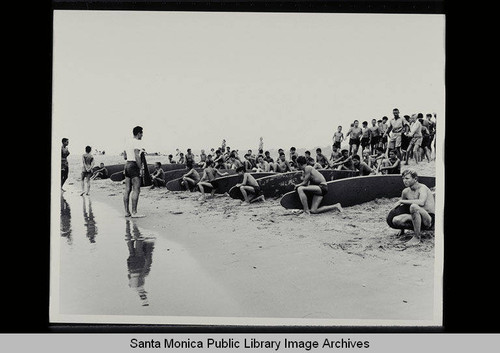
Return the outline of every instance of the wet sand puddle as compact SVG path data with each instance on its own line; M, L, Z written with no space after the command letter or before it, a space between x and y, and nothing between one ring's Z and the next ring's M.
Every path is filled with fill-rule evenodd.
M126 218L108 205L92 200L92 196L79 196L79 192L70 188L61 197L61 233L60 244L59 301L60 315L147 315L170 316L222 316L232 314L239 311L237 305L232 299L199 265L181 245L141 228L141 219Z

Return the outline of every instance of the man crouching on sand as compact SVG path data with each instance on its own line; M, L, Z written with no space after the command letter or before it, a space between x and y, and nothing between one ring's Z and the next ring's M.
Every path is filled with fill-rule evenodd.
M304 213L308 215L312 213L314 214L335 210L343 211L340 203L330 206L326 206L318 207L328 191L328 186L326 180L323 175L311 166L307 164L307 159L303 156L299 156L297 159L298 169L304 171L304 180L299 184L294 185L303 207ZM313 193L311 208L309 210L307 194Z
M435 216L435 202L434 197L430 189L425 185L418 182L418 176L416 172L412 170L405 170L402 174L404 184L407 187L403 190L401 200L396 203L396 206L403 205L409 205L410 214L403 214L393 218L393 224L397 226L401 226L410 221L413 225L415 235L405 244L408 246L419 245L421 237L420 233L422 225L426 227L430 227L433 225ZM400 236L404 234L404 228L399 234Z
M247 204L248 205L256 201L264 201L264 195L260 194L262 193L259 185L255 178L249 173L245 173L245 166L241 166L236 169L236 171L239 175L243 175L243 179L241 183L234 185L239 188L244 198L243 204Z

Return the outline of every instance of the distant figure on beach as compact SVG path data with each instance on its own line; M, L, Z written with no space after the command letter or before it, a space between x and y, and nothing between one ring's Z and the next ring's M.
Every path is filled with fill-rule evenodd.
M92 150L91 146L86 146L85 152L82 156L82 166L81 181L82 191L80 195L81 196L85 195L83 194L89 195L90 187L90 179L93 174L94 162L94 158L91 152ZM85 192L85 183L87 187Z
M377 169L383 174L400 174L401 172L401 160L398 158L395 150L389 150L388 154L388 158L382 160L380 167Z
M235 156L237 156L235 152L234 151L230 153L229 159L228 161L229 169L238 169L238 168L243 166L243 163Z
M259 143L258 150L261 151L262 149L262 152L264 148L263 137L260 137L259 139Z
M168 156L169 163L172 164L176 164L176 162L177 161L173 160L173 156L174 155L170 154Z
M195 161L195 157L190 148L189 149L188 147L187 152L185 156L185 163L188 164L186 163L190 162L194 163Z
M334 134L332 139L333 139L332 149L336 147L338 149L342 148L341 147L341 144L344 140L344 136L342 130L342 126L338 126L337 130Z
M259 185L255 178L249 173L245 172L244 167L239 167L236 171L239 175L243 175L243 179L241 183L234 185L239 188L244 198L243 204L248 204L252 203L256 201L264 201L264 194L263 196Z
M293 147L293 145L290 149L289 156L289 160L292 161L294 156L297 157L298 157L298 155L296 151L296 147Z
M270 166L268 162L264 160L264 157L260 155L259 157L258 155L256 166L256 172L269 172L270 170Z
M332 151L329 162L329 166L331 167L331 163L338 160L342 157L342 155L339 148L335 145L332 146Z
M381 137L379 146L382 147L386 152L388 141L388 136L386 133L386 132L388 128L388 123L387 125L388 118L389 117L385 116L380 120L378 121L380 132Z
M369 127L370 131L370 153L373 154L375 153L376 149L379 145L380 144L381 136L380 127L376 119L372 119L371 122L372 125Z
M421 132L422 134L422 142L420 147L420 151L421 159L422 161L425 157L429 163L431 160L431 155L432 151L431 144L432 142L431 137L431 133L429 129L431 128L431 124L430 123L424 124L428 120L424 119L419 119L420 122L422 126Z
M279 158L278 158L275 166L276 170L274 171L281 173L289 172L292 171L290 165L286 159L285 153L283 152L282 151L279 155Z
M69 174L69 164L67 158L68 157L70 153L68 147L69 143L69 139L67 138L62 138L61 157L61 191L64 192L63 186L67 179Z
M107 169L104 164L105 163L100 163L99 167L93 169L93 174L91 178L91 180L101 179L105 179L109 177Z
M154 189L156 187L161 187L166 185L164 174L164 170L161 167L161 162L156 162L155 165L155 169L151 174L152 184L150 188L150 189Z
M352 156L349 155L349 151L347 149L343 149L341 152L341 157L331 163L331 168L335 169L346 170L354 170L354 166L352 162Z
M316 164L317 162L320 166L321 164L321 168L325 168L329 166L329 163L327 159L322 153L322 152L321 148L317 148L316 151Z
M359 122L358 120L354 120L353 124L350 129L346 135L346 139L348 136L350 137L349 142L350 147L349 154L350 155L357 154L360 145L362 133L362 129L359 126Z
M199 182L201 178L198 172L194 167L193 163L188 163L187 166L189 170L187 173L182 176L181 186L182 185L187 190L191 191L196 187Z
M418 182L418 176L415 170L405 170L402 175L404 184L406 187L402 193L401 200L398 201L395 206L406 205L408 206L408 213L395 216L392 220L393 224L397 226L402 226L409 222L412 223L415 235L406 243L407 246L411 246L419 244L421 240L421 232L422 226L429 228L434 225L435 215L435 199L430 189L425 185ZM398 236L404 235L404 229L402 229Z
M311 166L307 165L307 162L305 156L299 156L297 159L298 168L304 172L304 178L302 182L294 186L299 196L305 215L327 212L328 211L337 210L342 211L341 205L338 203L331 206L320 206L324 196L328 193L328 186L326 180L323 175ZM311 208L309 208L307 194L313 194L312 199Z
M125 213L125 217L140 218L145 216L137 213L137 208L140 194L141 176L141 168L142 164L141 159L141 153L145 152L142 141L143 133L143 128L139 126L133 127L133 138L127 139L124 151L124 159L127 161L124 168L125 182L125 188L123 200L124 200ZM130 212L129 205L130 198L132 205L132 212Z
M407 166L408 163L408 159L412 157L412 152L409 148L411 137L408 136L409 128L411 121L411 117L408 115L404 115L402 119L404 123L402 132L401 137L401 145L400 149L401 153L401 157L400 158L403 163L403 160Z
M354 155L353 157L352 155L352 160L354 168L359 171L360 175L361 176L373 174L375 172L369 167L370 166L363 161L362 162L360 156L358 155Z
M362 124L362 131L360 143L361 147L362 152L363 151L367 148L369 148L371 141L371 130L368 126L368 122L367 121L363 121Z
M423 138L422 133L422 125L419 119L423 119L423 113L413 114L410 118L410 126L409 130L406 134L410 141L407 149L407 153L411 152L414 159L417 165L421 161L421 157L420 146L421 148ZM408 165L408 157L404 164Z
M184 153L180 152L179 155L178 164L185 164L185 158Z
M395 150L397 156L400 160L402 158L401 151L402 134L407 123L405 119L401 118L399 115L399 109L394 107L393 112L394 118L390 120L388 127L383 136L389 136L388 148Z
M202 167L206 161L207 157L206 153L205 155L205 151L206 150L202 149L200 155L200 163L199 161L198 166Z
M215 189L211 183L211 181L215 179L217 175L222 176L230 175L226 172L222 173L218 170L213 167L213 162L207 160L206 167L201 178L197 185L201 193L201 198L200 196L199 201L204 201L206 200L204 187L207 187L211 189L211 197L214 197L215 193Z

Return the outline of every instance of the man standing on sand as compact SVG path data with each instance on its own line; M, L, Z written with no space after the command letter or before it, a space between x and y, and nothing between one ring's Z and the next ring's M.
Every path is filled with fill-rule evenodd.
M124 152L124 158L126 161L124 172L125 176L125 188L123 200L124 200L125 213L125 217L140 218L145 216L137 213L137 207L140 193L141 177L141 155L144 151L142 140L143 134L143 128L137 125L133 130L133 138L127 140ZM130 198L132 205L132 212L130 212L129 205Z
M324 206L320 207L321 202L328 191L328 186L326 180L323 175L311 166L307 164L307 159L303 156L299 156L297 159L298 168L304 172L304 180L300 183L295 185L295 189L299 196L303 208L304 214L310 215L311 213L315 214L335 210L343 211L339 203L331 206ZM312 194L312 200L311 207L309 210L307 194Z
M405 205L409 205L409 214L402 214L393 218L392 222L396 226L402 226L409 222L412 223L415 235L406 243L406 246L411 246L418 245L421 240L421 230L422 226L428 228L433 226L435 217L435 202L434 197L430 189L425 185L418 182L418 176L416 172L412 170L405 170L402 175L404 184L406 187L402 193L401 200L398 201L395 206ZM404 235L404 229L402 229L398 236Z
M389 125L387 129L384 134L384 136L389 136L388 149L394 149L398 158L401 159L401 149L402 135L404 128L406 124L406 120L401 118L399 115L399 109L394 107L393 112L394 118L390 120Z
M66 191L62 188L64 184L68 177L69 171L69 165L67 159L70 153L67 146L69 145L69 139L67 138L63 138L62 140L61 155L61 191L64 192Z
M347 131L346 137L346 139L348 135L350 137L349 142L350 147L349 154L350 155L357 154L360 144L361 140L362 130L359 126L359 122L358 120L354 120L354 122L352 126L348 132Z

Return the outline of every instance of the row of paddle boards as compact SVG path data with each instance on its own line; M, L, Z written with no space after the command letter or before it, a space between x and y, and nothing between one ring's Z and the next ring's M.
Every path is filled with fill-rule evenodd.
M321 205L333 205L339 202L344 208L382 198L391 198L400 196L405 187L401 175L379 175L359 176L359 172L352 171L324 169L318 171L325 177L328 187L328 192L323 198ZM294 186L302 181L303 174L300 170L295 172L279 173L252 172L250 173L256 180L263 194L266 199L281 197L280 204L287 209L302 209L302 205ZM242 181L243 175L236 174L234 170L222 170L230 175L217 178L211 181L212 187L205 187L204 191L209 193L213 190L218 194L228 193L231 198L243 200L243 196L239 188L234 186ZM171 191L183 191L187 189L181 184L182 178L188 171L184 164L167 164L162 166L165 172L166 188ZM419 176L418 181L430 188L435 188L435 177ZM123 172L123 164L121 169L112 174L110 178L115 181L120 181L124 179ZM148 165L148 172L152 172L154 165ZM308 201L310 207L312 198L310 194ZM202 174L203 170L199 168L198 173ZM150 183L142 183L146 185Z

